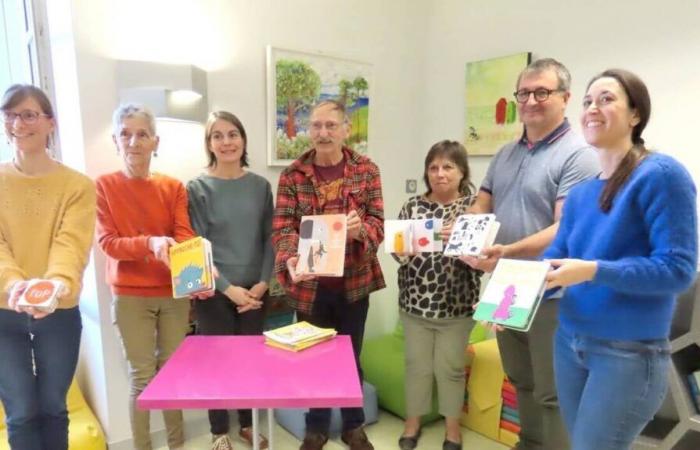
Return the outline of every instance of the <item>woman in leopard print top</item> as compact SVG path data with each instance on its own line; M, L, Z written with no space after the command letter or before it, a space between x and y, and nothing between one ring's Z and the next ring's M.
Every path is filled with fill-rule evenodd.
M463 404L465 378L464 373L464 349L474 323L472 319L472 306L478 299L481 273L472 269L457 258L444 256L440 251L432 253L397 254L396 259L401 263L398 274L400 315L404 327L406 351L406 393L407 415L404 432L399 441L400 449L405 450L416 448L420 434L420 417L429 412L432 402L433 376L437 380L440 412L445 418L446 432L443 450L461 450L461 432L459 420ZM459 215L465 214L473 198L474 187L470 180L466 149L456 141L442 141L434 144L426 156L424 178L428 190L424 195L412 197L402 207L398 219L443 219L443 239L449 236L451 225Z

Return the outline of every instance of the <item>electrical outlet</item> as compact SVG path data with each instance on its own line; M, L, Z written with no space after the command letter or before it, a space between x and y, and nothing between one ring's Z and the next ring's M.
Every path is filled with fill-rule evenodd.
M407 179L405 183L405 191L410 194L412 193L416 193L417 191L417 180L413 179Z

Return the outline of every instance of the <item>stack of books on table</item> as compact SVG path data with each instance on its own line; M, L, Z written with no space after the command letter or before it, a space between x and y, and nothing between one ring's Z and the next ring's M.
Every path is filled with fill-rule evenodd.
M323 328L317 327L305 321L301 321L291 325L264 332L265 340L265 344L274 347L295 352L308 348L325 341L332 339L337 335L337 330L330 328Z

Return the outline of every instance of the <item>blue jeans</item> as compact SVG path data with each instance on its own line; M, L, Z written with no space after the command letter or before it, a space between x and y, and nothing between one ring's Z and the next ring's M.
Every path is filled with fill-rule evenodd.
M659 409L667 391L668 375L670 363L670 345L667 339L643 341L629 341L598 339L575 334L559 327L555 337L555 377L561 411L571 439L572 450L628 450L634 440Z
M66 398L77 364L82 326L79 310L75 307L70 309L59 309L43 319L35 320L26 314L0 308L0 354L2 358L0 365L0 395L5 411L10 447L19 450L66 450L68 446L68 416L66 408Z

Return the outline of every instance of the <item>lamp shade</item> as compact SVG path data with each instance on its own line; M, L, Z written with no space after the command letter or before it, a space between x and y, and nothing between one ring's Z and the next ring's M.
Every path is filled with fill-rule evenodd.
M116 65L117 69L116 79L119 92L119 99L121 103L139 103L149 107L157 117L178 119L201 122L205 120L208 112L207 85L207 75L205 71L194 66L188 65L167 64L142 61L119 60Z

